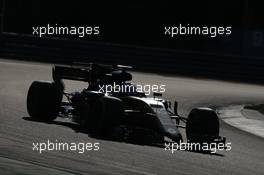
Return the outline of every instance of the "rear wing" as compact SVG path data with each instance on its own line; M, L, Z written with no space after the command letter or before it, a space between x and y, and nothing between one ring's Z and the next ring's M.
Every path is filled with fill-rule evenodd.
M131 69L133 68L131 66L117 65L96 64L94 64L96 63L75 63L71 65L55 65L52 70L52 75L53 79L55 82L64 79L74 80L83 81L90 83L95 81L98 79L102 78L103 76L107 76L111 75L113 71L117 71Z
M90 74L91 74L89 69L84 69L71 67L65 66L54 66L52 70L52 75L53 79L55 82L62 79L76 80L81 81L89 82L91 81L91 77Z

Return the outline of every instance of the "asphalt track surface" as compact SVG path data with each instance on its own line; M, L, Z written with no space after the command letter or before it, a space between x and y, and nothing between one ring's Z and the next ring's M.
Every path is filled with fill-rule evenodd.
M25 174L37 174L35 172L39 170L39 174L66 174L111 174L192 174L243 174L247 175L252 174L264 174L264 139L240 130L221 122L221 135L227 137L227 142L232 142L232 150L219 152L213 155L186 151L176 151L174 154L159 147L147 146L110 141L99 139L91 138L86 134L78 131L75 125L71 124L68 119L61 119L60 122L49 123L44 123L27 120L28 115L26 109L26 97L28 88L33 80L51 80L51 65L34 63L0 60L0 158L0 174L13 174L18 173ZM166 91L164 96L171 100L177 99L179 103L179 113L185 116L188 114L191 108L199 106L226 106L230 104L258 103L264 101L264 88L260 86L209 80L200 80L188 78L156 75L157 74L134 73L135 82L147 84L166 84ZM87 152L81 154L74 152L51 151L40 154L32 149L32 142L46 142L48 139L52 141L58 140L64 142L100 142L100 150ZM81 89L79 83L68 82L68 89Z

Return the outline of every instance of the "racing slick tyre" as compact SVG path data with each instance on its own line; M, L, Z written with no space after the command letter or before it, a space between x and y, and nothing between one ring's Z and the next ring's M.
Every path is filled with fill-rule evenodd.
M219 137L219 120L217 115L215 111L209 108L194 108L190 113L187 120L186 127L186 135L188 142L199 143L210 143L214 141L214 139Z
M31 85L28 91L27 98L27 109L30 116L34 119L44 121L51 121L55 119L58 115L62 99L62 90L55 85L57 84L50 82L34 81Z
M105 136L110 135L114 128L120 124L122 115L123 115L124 111L123 104L121 100L117 98L113 97L105 96L104 97L100 97L95 103L92 108L91 116L88 117L87 125L90 132L91 133L96 135Z

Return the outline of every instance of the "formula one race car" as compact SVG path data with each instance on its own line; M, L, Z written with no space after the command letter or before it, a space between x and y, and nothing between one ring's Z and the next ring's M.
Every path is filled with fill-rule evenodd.
M219 120L217 115L214 110L207 108L196 108L192 110L187 118L179 116L177 112L177 102L174 103L174 110L171 109L171 102L167 100L162 99L160 93L154 93L153 97L146 96L144 92L139 92L134 88L134 84L128 82L132 80L132 76L127 70L131 67L117 65L113 66L89 63L84 65L80 63L69 66L54 66L52 70L53 82L39 81L34 81L30 86L27 97L27 107L30 117L35 120L45 121L45 122L54 120L58 116L71 118L75 122L87 130L89 134L97 136L111 137L117 139L127 141L135 140L149 144L159 144L164 143L166 139L175 142L180 142L183 138L178 127L186 127L186 136L188 142L211 143L225 143L225 138L219 136ZM65 90L63 79L83 81L88 83L88 87L79 92L66 93ZM119 91L112 90L114 85L119 87ZM187 125L180 125L180 121ZM111 91L108 90L111 86Z

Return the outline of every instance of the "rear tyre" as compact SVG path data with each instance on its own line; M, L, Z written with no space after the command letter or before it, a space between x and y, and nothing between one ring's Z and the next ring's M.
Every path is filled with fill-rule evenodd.
M30 116L32 118L36 120L47 121L51 121L55 119L58 115L62 99L62 90L55 83L49 82L34 81L31 85L28 91L27 98L27 109Z
M186 134L188 142L199 143L210 143L214 141L214 139L219 137L219 120L217 115L215 111L209 108L196 108L191 111L188 117L186 125Z

